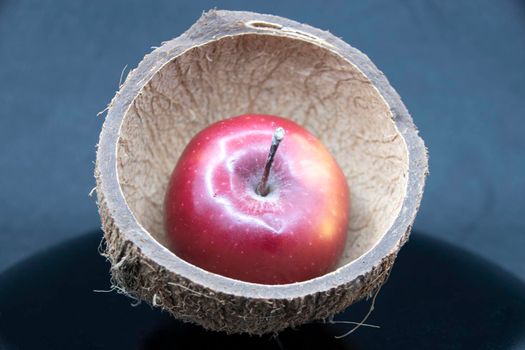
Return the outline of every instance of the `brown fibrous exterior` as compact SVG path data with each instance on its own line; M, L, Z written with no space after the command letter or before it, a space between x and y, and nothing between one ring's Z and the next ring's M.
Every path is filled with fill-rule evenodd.
M246 12L209 11L182 36L165 43L146 57L129 75L110 105L99 143L96 168L97 196L105 243L104 254L111 263L112 284L125 293L167 311L179 319L199 324L208 329L233 333L264 334L331 317L356 301L372 295L386 280L399 250L406 241L421 200L427 168L427 152L405 107L386 79L366 56L329 33L283 18ZM181 260L164 247L161 209L163 192L172 166L188 139L203 126L237 111L284 114L304 125L324 141L345 170L356 206L345 255L338 270L308 282L279 286L264 286L232 280L204 271ZM313 92L293 92L280 103L271 103L272 89L257 92L261 102L245 99L240 81L234 82L240 87L231 103L221 107L211 97L207 104L218 111L211 117L197 105L184 104L194 98L196 92L217 89L213 83L198 83L216 72L217 66L226 69L236 53L252 60L267 54L270 63L273 56L293 57L293 51L282 53L288 46L300 52L296 60L280 61L265 74L261 84L296 79L306 86L306 78L333 92L321 98L304 96ZM299 59L306 54L318 62L310 72L307 61ZM333 114L333 125L324 125L323 112ZM204 65L191 66L200 59L214 62L212 68ZM361 116L348 122L345 110ZM300 110L305 100L311 101L310 109ZM229 53L228 60L220 58L220 51ZM149 164L143 163L144 156L155 159ZM184 118L190 113L196 115L186 122ZM301 77L295 78L295 70L302 72ZM264 66L252 67L264 72ZM357 91L363 94L352 99Z

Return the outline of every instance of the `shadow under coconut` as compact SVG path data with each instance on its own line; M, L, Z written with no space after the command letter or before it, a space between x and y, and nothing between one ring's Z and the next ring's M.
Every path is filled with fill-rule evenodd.
M271 336L255 337L208 332L197 326L181 323L143 303L135 308L130 306L131 300L114 292L93 292L98 289L107 289L109 284L108 272L109 266L97 252L101 232L93 232L36 255L0 275L0 348L13 349L104 349L229 348L317 349L446 348L506 349L525 344L525 284L496 266L467 252L417 233L413 234L409 243L402 249L391 276L377 298L374 311L367 322L382 327L378 329L363 327L347 337L338 340L334 337L351 329L352 325L315 323L284 331L276 338ZM371 301L357 303L335 318L338 320L359 321L368 310Z

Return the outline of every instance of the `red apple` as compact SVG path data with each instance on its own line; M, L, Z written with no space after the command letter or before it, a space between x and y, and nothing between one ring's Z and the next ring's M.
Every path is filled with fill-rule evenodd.
M290 120L270 115L243 115L215 123L198 133L185 148L172 174L165 200L165 222L168 239L173 252L186 261L211 272L243 281L266 284L286 284L315 278L333 270L341 257L347 236L349 205L349 192L345 177L334 159L320 141L303 128ZM260 187L265 167L270 170L266 186ZM272 134L274 143L274 160L268 162ZM279 131L275 130L279 127L285 130L284 138L279 147Z

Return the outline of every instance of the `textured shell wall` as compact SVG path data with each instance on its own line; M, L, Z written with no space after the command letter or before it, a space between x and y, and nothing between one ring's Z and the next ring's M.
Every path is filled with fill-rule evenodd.
M369 250L386 232L399 212L405 194L408 157L406 145L394 124L388 107L370 81L352 65L338 56L313 44L293 39L259 34L248 34L240 36L229 37L192 49L163 67L145 87L126 114L118 145L118 173L124 195L137 220L158 241L164 245L163 212L164 193L172 170L180 154L193 135L214 121L246 113L274 114L292 119L307 128L323 142L336 158L346 175L352 198L349 234L342 266Z

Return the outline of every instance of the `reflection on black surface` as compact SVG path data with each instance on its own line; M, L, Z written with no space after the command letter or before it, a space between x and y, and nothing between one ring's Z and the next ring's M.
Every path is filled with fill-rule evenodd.
M101 233L94 232L35 256L0 276L0 346L16 349L109 349L224 348L325 349L440 348L444 347L478 349L510 348L518 344L525 345L525 285L507 273L483 260L447 244L416 234L402 251L389 281L377 298L376 307L368 323L380 325L382 329L362 328L345 339L335 339L334 335L342 334L349 329L350 325L312 324L280 333L278 339L271 337L228 336L221 333L207 332L196 326L175 321L167 315L146 305L131 308L130 300L115 293L94 293L93 289L108 289L108 264L96 253ZM339 315L336 319L357 321L365 314L369 305L362 301Z
M139 349L150 350L154 350L171 348L182 349L246 349L246 350L257 349L355 349L355 346L350 345L350 339L346 342L335 339L333 335L327 327L321 327L317 324L305 325L299 330L288 330L275 337L269 335L265 336L230 335L214 332L206 332L196 326L182 326L176 321L172 320L153 332L141 342Z

